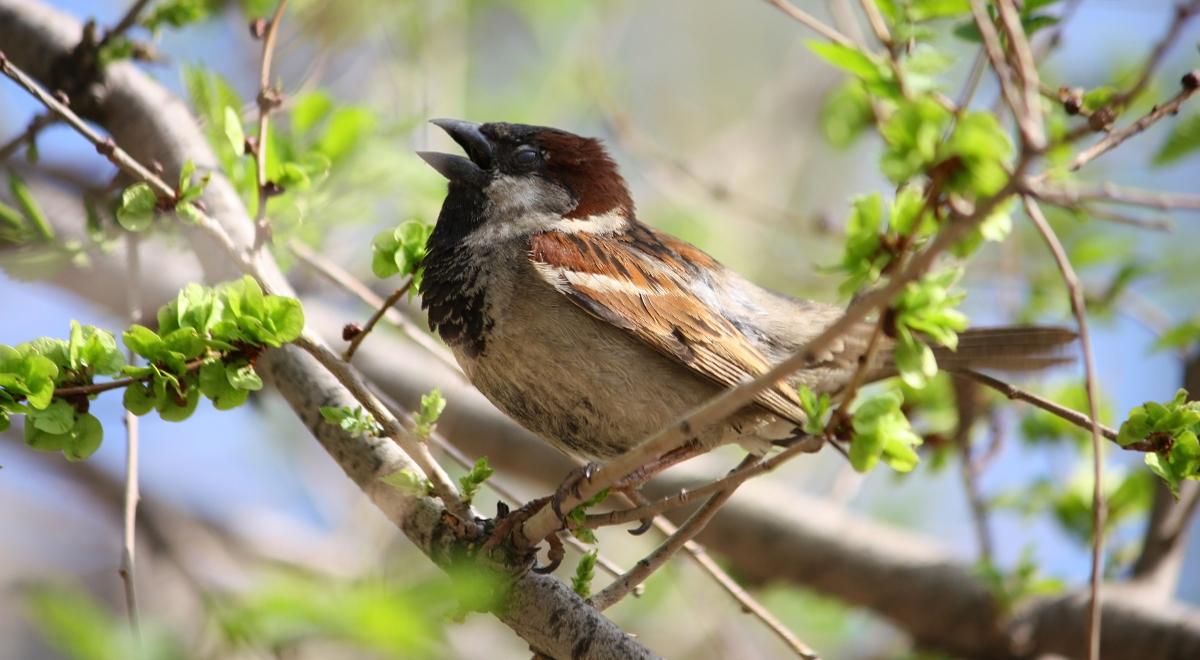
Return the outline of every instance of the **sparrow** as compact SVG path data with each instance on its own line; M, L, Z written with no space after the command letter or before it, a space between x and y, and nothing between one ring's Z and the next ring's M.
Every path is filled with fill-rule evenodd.
M467 156L418 151L418 155L449 181L448 192L427 245L421 294L429 325L447 343L471 383L508 416L564 452L590 461L619 455L720 392L755 377L797 351L843 314L837 305L793 298L757 286L693 245L639 222L629 188L600 140L549 127L436 119L431 122L446 131ZM875 322L862 322L788 379L766 389L750 404L718 425L701 431L691 444L700 452L732 442L762 454L775 442L796 436L805 419L796 388L801 385L833 396L846 387L864 354ZM971 329L961 333L957 350L936 349L937 364L946 371L987 368L1030 370L1062 362L1056 350L1075 337L1068 329L1036 327ZM869 382L897 374L887 339L866 374Z

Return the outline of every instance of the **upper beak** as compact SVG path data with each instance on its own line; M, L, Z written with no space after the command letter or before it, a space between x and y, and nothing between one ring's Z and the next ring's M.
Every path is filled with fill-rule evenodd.
M492 147L487 138L481 133L479 124L455 119L434 119L430 122L446 131L452 139L464 149L469 158L437 152L418 151L417 155L450 181L464 183L480 187L484 186L488 178L486 172L493 164Z

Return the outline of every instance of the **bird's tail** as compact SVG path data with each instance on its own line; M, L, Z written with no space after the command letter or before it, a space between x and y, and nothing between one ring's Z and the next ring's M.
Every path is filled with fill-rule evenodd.
M954 371L983 369L1013 372L1029 372L1071 362L1073 358L1066 351L1077 336L1076 332L1067 328L1047 326L1006 326L1008 327L973 328L960 333L957 349L953 350L941 347L933 348L940 369Z

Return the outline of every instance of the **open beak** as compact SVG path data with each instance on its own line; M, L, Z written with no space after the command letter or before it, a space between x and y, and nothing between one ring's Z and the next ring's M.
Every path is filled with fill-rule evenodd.
M479 124L455 119L434 119L430 122L445 130L454 141L461 146L466 153L466 157L436 152L420 151L416 154L442 175L452 182L462 183L481 188L486 184L488 178L487 171L493 165L492 147L487 138L481 133Z

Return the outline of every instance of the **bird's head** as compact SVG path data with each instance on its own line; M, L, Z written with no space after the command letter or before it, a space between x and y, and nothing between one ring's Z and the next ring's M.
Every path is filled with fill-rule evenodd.
M449 208L460 209L463 205L455 202L456 195L477 200L472 225L503 223L516 233L532 233L549 229L553 223L566 221L608 223L623 223L633 217L633 203L625 182L600 141L553 128L507 123L478 124L453 119L434 119L433 123L447 132L465 151L467 157L435 152L418 152L419 156L451 182L443 217Z

